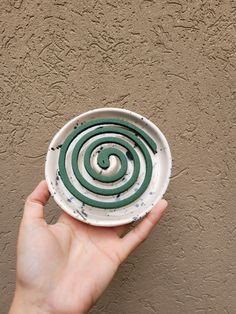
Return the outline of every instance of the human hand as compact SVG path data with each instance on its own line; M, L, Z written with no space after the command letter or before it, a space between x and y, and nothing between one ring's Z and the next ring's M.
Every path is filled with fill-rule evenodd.
M87 313L111 281L119 266L139 244L145 240L159 220L167 205L165 200L160 201L144 219L123 237L124 232L128 229L127 225L109 228L105 227L97 227L83 223L71 217L65 213L62 213L56 224L50 225L45 222L43 213L45 205L50 197L46 181L42 181L27 199L25 205L24 212L20 227L17 249L16 291L9 314L16 314L53 313L58 314Z

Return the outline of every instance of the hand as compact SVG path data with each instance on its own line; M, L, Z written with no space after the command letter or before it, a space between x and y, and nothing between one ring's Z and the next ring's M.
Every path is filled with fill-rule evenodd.
M48 225L44 219L43 210L49 198L49 193L46 181L42 181L26 200L24 211L19 233L17 249L17 268L15 296L9 314L16 314L53 313L58 314L87 313L111 281L119 266L139 244L145 240L159 220L167 205L165 200L160 201L144 219L123 237L122 236L127 229L127 225L109 228L105 227L95 227L81 222L63 213L56 224Z

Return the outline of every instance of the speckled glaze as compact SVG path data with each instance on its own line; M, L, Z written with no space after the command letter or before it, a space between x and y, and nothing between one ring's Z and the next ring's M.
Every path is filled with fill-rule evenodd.
M46 159L45 170L46 179L51 193L58 205L67 213L77 219L90 224L100 226L117 226L135 221L143 217L152 209L153 205L161 199L167 188L171 171L171 153L166 139L158 127L149 120L138 114L127 110L114 108L105 108L88 111L71 120L62 128L58 132L50 143ZM72 156L75 146L82 137L101 126L93 126L83 131L78 133L68 147L65 157L65 171L71 185L82 195L89 199L94 200L94 206L88 204L67 189L65 183L64 179L59 170L59 162L62 146L68 136L80 126L89 121L97 119L119 119L127 122L145 132L149 138L153 140L156 146L155 150L151 149L147 142L137 133L123 126L111 125L130 132L138 138L144 144L150 158L150 162L148 166L142 151L134 140L128 138L123 134L113 133L109 133L109 137L124 141L134 149L139 159L140 167L139 174L136 180L129 189L125 190L121 193L110 195L97 194L85 188L76 178L71 164ZM87 149L96 139L106 138L107 134L102 133L90 138L85 142L78 155L78 168L83 178L92 185L101 190L121 187L129 181L134 171L134 161L131 157L129 151L114 140L114 143L103 143L95 148L91 156L90 162L92 167L97 173L108 176L114 175L118 171L121 166L120 161L116 156L110 156L109 161L109 167L103 170L97 163L101 150L107 148L115 148L122 152L127 160L128 167L124 176L117 181L108 183L98 181L91 177L86 170L84 157ZM148 173L150 173L149 183L145 189L138 198L122 207L114 204L120 204L127 199L131 199L140 189ZM107 206L96 206L96 204L106 204L112 204L113 209ZM109 124L102 124L102 127L107 127Z

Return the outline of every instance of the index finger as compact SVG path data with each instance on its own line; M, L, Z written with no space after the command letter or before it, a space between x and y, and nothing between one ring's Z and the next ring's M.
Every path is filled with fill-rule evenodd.
M50 195L47 184L45 180L42 180L35 189L27 198L25 203L23 216L23 220L30 219L28 220L37 219L43 219L44 217L44 208L45 204L49 201Z

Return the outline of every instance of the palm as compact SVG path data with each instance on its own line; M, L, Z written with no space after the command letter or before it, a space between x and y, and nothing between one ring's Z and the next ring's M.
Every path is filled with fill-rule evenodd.
M108 285L120 264L120 260L116 248L116 243L119 239L115 229L98 228L83 224L63 214L63 221L67 224L59 223L55 225L56 229L52 227L52 231L56 236L59 243L62 239L60 231L63 230L64 235L71 240L65 244L64 250L70 253L66 257L67 261L64 267L63 275L59 279L58 284L55 290L52 294L52 301L61 300L57 305L58 309L64 308L63 313L78 313L78 309L84 310L89 309L96 300Z
M65 213L61 215L57 223L53 225L47 225L43 217L43 206L49 197L47 187L45 181L32 193L31 198L25 208L24 216L20 230L18 248L17 275L23 288L29 291L37 291L37 294L45 296L43 301L57 313L83 313L87 311L105 289L111 280L120 264L138 244L146 238L155 224L159 219L166 204L159 208L158 214L154 215L149 214L139 225L125 236L121 238L122 233L128 228L124 226L110 228L100 227L95 227L83 223L72 218Z

